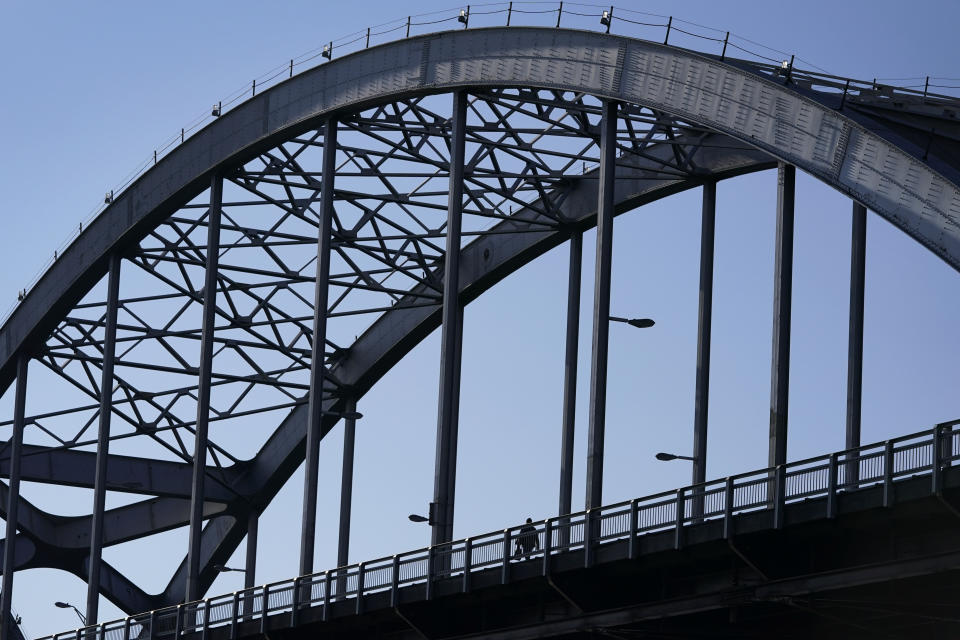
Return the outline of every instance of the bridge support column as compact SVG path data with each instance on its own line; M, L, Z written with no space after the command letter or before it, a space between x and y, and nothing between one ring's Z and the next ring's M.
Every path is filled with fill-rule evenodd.
M600 157L597 226L597 248L596 252L591 375L585 509L592 509L602 505L602 495L605 416L612 253L617 120L618 104L611 101L604 101L600 128Z
M709 390L711 343L714 254L716 191L716 182L710 181L703 186L702 214L698 336L692 475L692 484L697 485L705 482L706 476ZM702 494L693 501L693 516L700 516L703 512L703 498Z
M324 143L318 237L318 253L315 296L310 384L309 390L304 473L304 488L301 538L300 575L313 574L316 521L319 448L322 435L322 416L328 290L335 175L336 171L337 121L331 117L324 125Z
M12 640L18 636L10 629L12 596L15 567L16 532L18 527L18 512L21 469L21 455L25 422L25 412L27 373L29 357L22 353L17 358L17 367L13 429L9 454L10 458L6 527L3 563L2 591L0 591L0 640Z
M348 565L352 502L352 489L354 458L355 432L355 418L349 417L344 419L344 432L339 527L338 541L337 566L342 567ZM347 400L346 410L347 414L356 413L356 401L352 397Z
M778 169L777 213L772 356L770 421L768 463L770 467L785 464L787 456L787 432L792 290L792 278L795 188L795 167L781 162Z
M582 232L576 231L571 235L569 264L565 354L565 364L563 396L562 432L559 504L559 516L569 514L572 510L572 478L574 462L574 448L578 350L582 257ZM568 530L562 527L560 531L562 537Z
M216 296L222 199L222 176L214 174L211 185L210 206L208 217L208 237L206 251L206 268L203 298L203 314L202 319L195 446L193 465L193 472L185 601L189 602L201 598L200 579L200 555L205 489L205 473L208 432L216 304Z
M107 297L106 305L103 362L100 390L99 425L94 487L94 496L88 565L88 584L86 610L86 619L89 625L98 622L98 612L104 512L105 508L106 476L109 451L109 439L112 409L112 393L114 382L114 370L121 256L117 253L112 253L109 259Z
M459 387L461 357L463 312L459 294L459 268L464 167L467 96L466 91L456 91L454 97L449 178L448 215L446 234L446 249L444 273L440 384L435 469L434 503L431 544L435 545L451 541L453 532L458 426Z
M859 448L861 440L861 412L864 300L865 269L866 227L866 207L854 200L852 227L850 293L848 355L847 407L846 426L846 449ZM859 475L859 466L857 461L847 465L845 471L845 482L857 482Z
M259 514L252 508L248 516L248 521L246 541L246 548L244 576L244 588L248 589L255 586L256 565L257 556L258 536Z

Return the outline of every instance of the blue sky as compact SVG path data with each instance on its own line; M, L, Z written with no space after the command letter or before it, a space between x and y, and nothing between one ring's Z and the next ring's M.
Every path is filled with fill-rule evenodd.
M152 150L219 99L249 84L250 79L329 40L405 14L453 7L443 3L272 3L236 2L96 3L7 2L0 31L4 95L0 108L5 153L0 158L5 233L0 236L0 311L5 310L68 235ZM461 537L556 514L567 250L564 245L522 269L468 307L465 320L456 537ZM611 328L605 503L687 484L687 464L654 462L655 451L688 452L692 445L700 196L695 190L623 215L616 224L612 310L615 315L654 317L658 326L641 332L618 324ZM953 270L872 213L868 225L863 437L864 443L914 431L960 415L954 370L960 351L955 319L960 311L960 278ZM720 183L718 191L709 479L766 465L776 175L768 172ZM684 18L791 52L835 74L863 78L960 77L955 36L960 6L952 2L787 2L635 2L630 8ZM789 453L791 460L842 448L845 408L850 202L806 175L798 177ZM423 511L432 494L439 340L435 332L397 366L360 402L351 562L426 545L430 531L406 520L407 513ZM84 606L85 586L77 577L38 569L17 575L13 602L31 636L73 628L73 613L53 608L54 599ZM257 583L292 577L297 570L301 475L298 471L262 518ZM161 589L186 548L186 530L176 530L148 542L109 549L106 555L150 592ZM341 429L335 429L322 447L317 569L334 566ZM574 508L582 506L583 494L594 233L585 236L580 382ZM27 488L39 506L66 515L89 511L89 492ZM223 574L209 593L226 593L242 585L241 574ZM104 603L102 619L119 617L119 611ZM31 402L43 403L43 389L31 390ZM230 564L242 567L243 545Z

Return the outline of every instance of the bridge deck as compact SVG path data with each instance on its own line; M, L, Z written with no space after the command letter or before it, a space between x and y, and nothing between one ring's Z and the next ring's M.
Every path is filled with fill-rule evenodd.
M640 624L652 619L684 620L722 611L726 621L822 619L809 613L812 597L833 592L827 602L862 599L867 591L875 604L894 582L914 582L907 593L896 598L902 614L949 625L958 621L916 612L954 591L960 560L954 493L960 494L960 428L952 422L928 431L883 442L536 523L538 550L526 559L514 556L521 527L318 573L52 636L44 640L79 638L94 631L100 640L163 639L185 635L224 640L290 629L357 636L453 637L492 632L518 638L563 635L586 629ZM854 590L853 597L836 598L843 591ZM857 619L845 610L846 621Z

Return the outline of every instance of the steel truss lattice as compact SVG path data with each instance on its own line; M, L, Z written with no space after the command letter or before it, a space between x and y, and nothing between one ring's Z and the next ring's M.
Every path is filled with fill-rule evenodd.
M249 515L261 512L303 460L304 416L310 377L323 149L322 117L251 154L216 167L223 179L210 414L200 578L205 591L245 535ZM437 323L442 301L451 134L451 96L443 89L395 93L337 114L336 182L324 362L324 407L335 412L360 396ZM118 313L108 490L135 495L136 500L109 510L103 545L112 546L189 524L207 238L211 191L196 187L179 204L132 231L123 247ZM462 235L462 297L468 302L514 269L596 222L601 102L596 91L490 83L468 87ZM77 285L75 298L32 353L31 378L46 387L51 404L27 410L22 480L92 488L107 312L106 279L85 286ZM711 180L775 166L778 156L760 142L664 108L626 102L620 107L616 133L618 212ZM85 578L91 515L63 519L21 500L17 568L55 567ZM184 597L185 559L161 594L147 594L112 566L103 565L100 591L128 613L174 604ZM9 474L9 453L0 462L0 474ZM0 506L7 503L7 486L1 485ZM325 433L336 423L333 415L324 420Z

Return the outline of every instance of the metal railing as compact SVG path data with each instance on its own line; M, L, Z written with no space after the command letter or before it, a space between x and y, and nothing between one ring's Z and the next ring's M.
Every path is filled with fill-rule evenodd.
M456 7L404 17L360 30L330 41L267 71L218 101L161 143L95 206L45 262L26 286L17 292L18 299L0 317L0 326L5 323L18 305L44 274L106 207L141 176L184 142L218 118L267 89L330 60L374 46L399 39L422 35L448 27L478 28L500 26L533 26L595 30L678 46L717 57L722 60L748 65L753 71L786 79L796 87L837 93L840 107L849 99L872 97L900 101L908 100L958 103L958 97L932 91L937 89L955 91L960 90L960 79L931 77L899 78L890 80L916 83L898 86L873 79L868 81L832 75L809 61L736 34L678 18L607 5L571 2L517 1L457 6ZM794 68L794 60L819 70L805 71Z
M363 612L364 596L389 591L391 604L397 604L399 588L424 584L427 599L437 580L460 578L466 591L472 573L499 569L503 583L508 581L512 563L535 557L543 562L545 571L554 555L581 552L586 566L591 565L596 547L627 539L629 557L637 557L639 537L655 532L674 531L676 547L682 546L685 528L708 521L723 521L725 536L732 533L732 520L736 515L765 511L773 512L773 527L782 526L785 505L814 498L826 498L824 517L835 516L837 494L878 486L883 487L883 505L892 504L894 483L903 477L930 474L932 493L942 489L943 470L960 458L960 420L939 424L933 429L865 446L720 479L535 523L536 551L521 555L519 542L534 534L522 525L440 545L342 567L48 636L39 640L159 640L230 625L235 632L237 624L258 619L264 631L268 615L288 614L291 627L305 609L320 607L325 621L331 603L350 600L358 614Z

